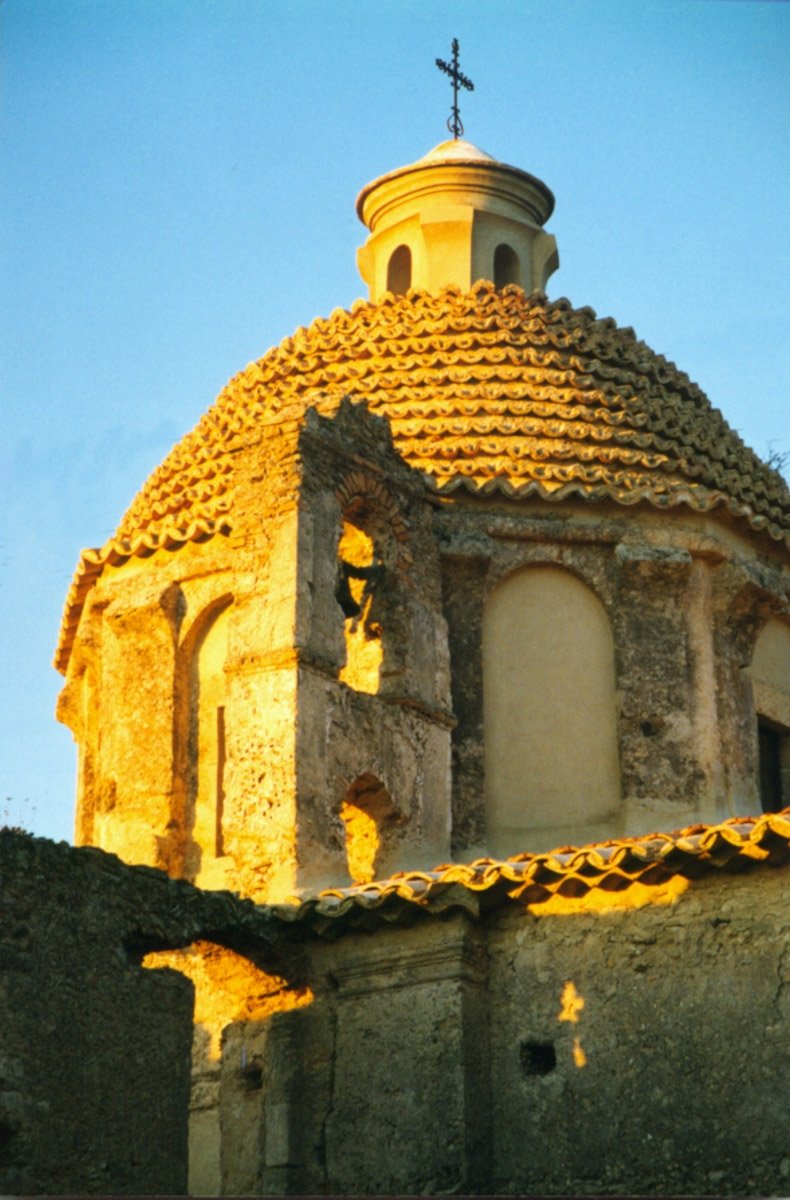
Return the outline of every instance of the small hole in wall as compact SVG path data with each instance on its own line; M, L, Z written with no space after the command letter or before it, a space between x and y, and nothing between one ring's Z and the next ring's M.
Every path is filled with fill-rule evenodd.
M524 1041L520 1047L520 1058L522 1071L525 1076L542 1075L550 1073L556 1066L556 1054L554 1044L550 1042Z
M262 1086L262 1068L249 1065L242 1068L240 1072L240 1078L243 1090L246 1092L252 1092L259 1091Z
M657 721L648 719L641 723L641 732L646 737L654 737L660 732L661 724Z

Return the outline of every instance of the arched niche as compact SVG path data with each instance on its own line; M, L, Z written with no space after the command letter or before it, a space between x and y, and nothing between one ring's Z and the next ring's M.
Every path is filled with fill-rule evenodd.
M773 617L767 622L756 641L749 671L752 683L757 728L760 802L763 811L777 811L790 804L790 625Z
M412 269L412 258L410 249L406 244L401 244L393 252L389 259L387 269L387 290L394 295L403 295L408 291L411 285Z
M494 254L494 268L493 272L495 288L502 288L509 284L519 284L521 280L520 264L518 256L511 246L505 243L500 243L496 248Z
M226 689L225 664L227 653L230 597L213 604L196 623L184 650L188 657L187 672L187 758L185 875L211 887L211 863L224 855L223 823L224 783L226 759Z
M596 835L590 828L618 811L620 795L614 650L610 624L604 607L595 594L568 571L552 566L530 566L516 571L495 588L485 604L483 626L483 675L486 809L489 847L499 854L552 846L555 829L558 842Z

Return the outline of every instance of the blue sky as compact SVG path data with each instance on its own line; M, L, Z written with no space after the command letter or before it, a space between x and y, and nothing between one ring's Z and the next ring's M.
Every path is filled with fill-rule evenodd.
M616 318L689 373L759 454L790 450L787 416L788 197L790 4L755 0L336 0L6 0L0 6L0 394L4 419L0 453L6 521L0 540L0 653L6 685L0 720L0 816L58 838L71 838L76 756L70 734L52 718L60 678L50 665L64 598L81 548L105 541L148 474L205 410L229 377L293 330L365 294L354 260L365 233L353 210L358 189L376 175L415 159L445 138L451 88L432 63L459 37L462 68L476 84L461 100L466 136L491 154L540 176L555 192L558 207L548 227L557 236L562 264L548 291Z

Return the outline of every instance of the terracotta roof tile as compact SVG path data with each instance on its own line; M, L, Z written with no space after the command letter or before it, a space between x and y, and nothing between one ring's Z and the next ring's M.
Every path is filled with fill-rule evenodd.
M396 447L442 494L460 490L559 500L570 497L710 511L720 506L776 539L790 538L790 492L780 475L757 459L688 377L635 338L633 331L562 300L481 283L466 293L450 287L434 295L415 291L374 304L362 301L300 330L234 377L198 424L152 474L122 520L114 537L100 550L84 554L67 605L56 664L64 669L84 596L104 563L210 535L233 524L234 454L258 438L261 425L296 420L309 405L330 413L346 395L365 400L371 410L390 418Z
M287 922L301 922L319 932L332 932L335 925L369 923L366 914L393 921L407 919L418 910L441 911L449 907L475 908L471 901L476 893L486 908L510 900L526 904L540 903L555 895L578 899L593 891L618 892L633 884L660 885L675 877L695 878L714 871L741 871L757 863L774 866L790 863L790 809L757 817L737 817L717 825L697 825L670 833L656 833L637 838L624 838L581 847L563 847L547 853L523 854L504 860L482 858L468 864L443 864L430 871L398 872L390 878L360 885L325 890L310 898L270 907L272 912Z

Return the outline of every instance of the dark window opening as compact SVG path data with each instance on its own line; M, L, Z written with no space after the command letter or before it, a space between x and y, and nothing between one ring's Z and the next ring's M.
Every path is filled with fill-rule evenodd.
M759 785L761 805L764 812L778 812L786 805L784 796L785 790L785 760L790 759L790 737L778 727L760 716L758 722L759 770Z
M496 288L501 288L509 284L520 284L520 266L517 254L509 245L502 243L496 247L494 258L494 283Z
M520 1058L522 1071L525 1076L542 1075L550 1073L556 1066L556 1052L553 1042L523 1041L520 1048Z
M411 285L412 262L410 248L405 245L399 245L389 259L387 274L387 290L394 295L403 295L408 291Z

